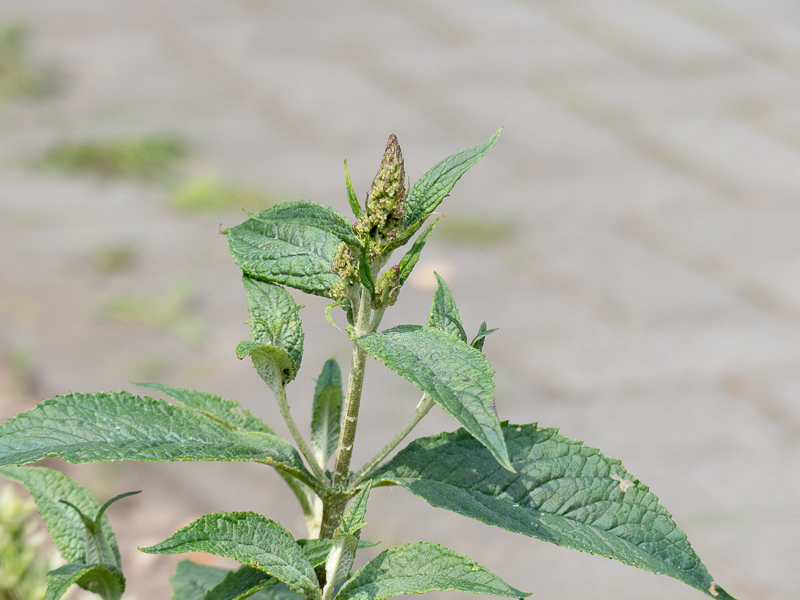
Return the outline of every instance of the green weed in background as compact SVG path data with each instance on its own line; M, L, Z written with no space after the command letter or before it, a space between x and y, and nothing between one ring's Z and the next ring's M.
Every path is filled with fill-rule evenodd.
M103 315L115 321L128 324L143 325L171 333L189 345L196 347L202 345L208 334L207 326L203 320L191 314L189 306L195 294L195 286L188 280L182 279L172 285L164 296L155 298L134 294L119 297L105 304L101 309Z
M10 97L31 96L35 97L46 96L58 90L60 77L56 69L49 67L44 67L33 64L29 56L29 30L25 25L18 23L0 24L0 97Z
M124 138L105 140L79 141L67 141L56 144L41 157L37 164L41 169L73 173L89 173L107 177L131 177L147 180L155 180L172 174L178 161L185 155L185 144L178 136L170 134L163 134L129 139Z
M253 186L221 181L213 177L205 177L188 180L182 183L173 189L168 200L170 205L179 210L195 214L208 214L230 209L263 210L276 202L271 193L266 190Z
M44 552L43 547L44 536L32 519L35 514L34 502L22 500L8 484L0 488L0 600L43 600L47 584L46 574L55 566L56 554Z
M138 255L137 250L134 246L125 244L110 244L97 248L91 252L89 258L91 264L98 273L102 275L107 275L127 270L131 268L136 264Z

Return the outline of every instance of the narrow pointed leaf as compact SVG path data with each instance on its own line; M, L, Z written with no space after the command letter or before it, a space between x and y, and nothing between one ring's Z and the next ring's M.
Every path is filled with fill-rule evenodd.
M342 381L340 368L336 360L332 358L327 361L323 367L322 372L316 383L312 412L311 429L311 447L320 465L324 467L335 451L338 444L340 432L340 422L342 407Z
M283 349L290 355L293 361L293 377L299 369L302 361L304 335L299 314L299 308L290 293L281 286L257 280L245 275L242 280L248 299L252 340L263 345L268 345Z
M352 231L352 224L344 217L332 209L311 201L292 201L275 205L263 211L255 213L247 213L250 217L260 222L280 225L284 224L305 226L317 229L334 235L340 240L354 247L360 247L361 243Z
M119 600L125 588L125 580L121 571L116 566L100 564L86 564L78 562L73 562L49 572L47 577L48 585L44 600L57 600L64 596L72 585L77 583L81 587L101 596L105 600Z
M46 467L30 467L6 466L0 468L0 475L23 485L28 491L36 504L38 510L44 521L56 547L64 558L71 563L83 563L86 559L86 527L76 510L60 501L66 500L90 518L94 518L100 509L99 505L79 483L61 472ZM106 517L102 515L98 534L105 539L112 554L111 560L116 566L120 566L120 556L115 536Z
M492 399L494 388L494 372L482 353L450 335L435 328L414 326L401 326L378 333L369 334L358 339L359 345L368 353L382 362L392 370L415 384L454 417L467 431L488 448L504 468L512 469Z
M374 294L375 288L375 283L371 272L369 262L370 264L368 246L364 246L360 256L359 265L359 276L363 285L368 289L371 294Z
M500 527L562 546L607 557L660 574L666 574L722 600L732 598L717 586L681 531L653 493L625 470L618 460L604 456L596 449L558 434L556 429L540 429L533 425L506 425L502 429L516 474L498 469L492 456L463 430L414 440L374 475L373 481L387 481L401 485L433 505Z
M363 215L363 211L359 203L354 189L346 159L344 163L346 185L347 195L349 204L355 218L357 219L361 219Z
M160 544L140 549L144 552L154 554L172 554L188 552L206 552L235 559L241 563L258 569L280 580L294 590L311 598L319 598L320 592L316 576L311 565L292 536L279 524L253 512L232 512L205 515L177 532Z
M406 227L410 227L428 216L450 192L461 176L493 147L502 131L498 130L490 139L483 143L453 155L440 162L423 175L410 189L405 206L404 222Z
M406 545L383 552L359 570L346 582L337 595L337 600L382 600L386 598L405 594L426 593L434 590L453 591L519 598L531 595L508 585L491 572L468 558L437 544L423 542Z
M337 236L317 228L304 225L267 222L250 219L228 230L227 235L230 252L236 264L248 275L257 279L289 286L311 294L328 297L330 288L340 278L331 272L331 263L340 241Z
M274 434L273 430L260 419L245 409L237 402L223 398L214 394L155 383L136 383L137 386L158 390L184 405L225 424L230 429L239 429L245 431L257 431L265 433Z
M485 320L480 326L478 332L475 337L470 344L473 347L480 351L483 351L483 349L486 337L492 333L496 332L498 328L488 329Z
M313 481L294 447L278 436L256 431L233 431L189 408L174 406L162 400L136 396L126 392L85 394L75 393L44 401L29 411L18 415L0 425L0 465L26 464L56 455L71 463L83 463L120 460L155 461L210 460L233 461L257 460L289 472L309 484Z
M456 305L449 287L442 277L438 273L434 273L436 277L438 285L436 292L434 294L429 318L427 326L436 328L457 338L466 343L467 337Z
M420 234L408 252L404 255L399 264L400 269L399 276L399 285L403 285L410 275L418 261L422 251L429 237L439 220L438 217L430 224L422 234Z

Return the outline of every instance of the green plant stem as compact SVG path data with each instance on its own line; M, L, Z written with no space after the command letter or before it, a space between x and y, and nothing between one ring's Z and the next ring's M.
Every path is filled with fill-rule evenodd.
M331 537L341 519L347 500L347 494L343 493L350 473L350 465L358 420L366 360L366 353L357 343L357 339L373 330L373 325L370 321L371 313L370 303L371 299L369 292L363 287L356 315L352 360L340 429L341 431L336 456L333 478L333 489L339 491L330 496L324 507L322 527L320 533L320 538Z
M408 435L416 426L428 413L435 403L435 402L428 394L424 394L420 400L416 408L412 417L404 427L371 459L354 475L353 485L357 486L368 476L370 472L382 462Z
M313 453L305 440L291 415L285 390L285 387L281 384L278 396L278 403L280 412L289 429L291 434L299 449L308 463L314 475L319 482L325 482L327 478L322 468L316 460Z

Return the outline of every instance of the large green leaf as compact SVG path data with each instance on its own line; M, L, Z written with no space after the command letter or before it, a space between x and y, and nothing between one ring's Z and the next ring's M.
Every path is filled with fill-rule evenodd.
M330 288L340 278L331 272L331 263L340 241L336 235L313 227L291 223L262 222L255 219L250 219L227 231L230 252L236 264L247 274L254 278L289 286L311 294L328 297Z
M332 209L311 201L292 201L275 205L263 211L256 213L247 213L250 217L261 222L275 224L288 224L305 226L321 230L334 235L340 240L354 247L360 247L361 243L353 233L351 223L344 217ZM346 179L349 180L349 173L346 169ZM350 200L350 188L347 194Z
M85 394L75 393L44 401L29 411L18 415L0 425L0 465L26 464L57 455L68 462L79 463L121 460L154 461L213 460L230 461L257 460L287 471L309 484L313 481L294 447L281 438L264 432L231 430L223 424L206 417L189 408L174 406L162 400L136 396L126 392Z
M158 390L184 405L225 424L230 429L238 429L246 431L257 431L274 434L273 430L260 419L254 416L237 402L223 398L214 394L155 383L136 383L137 386Z
M248 298L251 332L251 339L255 342L283 349L290 355L294 363L292 377L293 379L302 362L304 336L299 315L299 308L290 293L282 287L271 283L260 281L244 275L243 284Z
M335 357L327 360L316 383L312 412L311 429L311 447L318 462L323 468L335 451L338 444L340 432L340 422L342 407L342 384L341 371Z
M449 286L438 273L434 273L437 280L437 289L434 294L429 319L427 325L441 330L459 339L463 342L467 343L467 336Z
M121 571L113 565L97 564L86 564L78 562L72 562L48 573L48 585L44 600L58 600L67 592L72 585L77 583L81 587L99 595L105 600L119 600L125 588L125 580Z
M491 572L465 556L456 553L438 544L422 542L403 546L384 551L354 574L344 585L336 596L337 600L382 600L389 597L417 593L425 593L436 590L465 592L519 598L530 595L508 585Z
M140 550L153 554L172 554L188 552L206 552L231 558L262 571L278 579L294 590L311 598L320 598L320 589L313 568L292 536L279 524L253 512L232 512L205 515L177 532L161 543Z
M68 502L90 518L94 518L100 509L99 505L79 483L63 473L50 468L38 467L5 466L0 468L0 475L25 486L33 499L46 525L55 545L63 557L70 563L83 562L87 560L87 530L76 509L66 504L61 500ZM101 518L98 535L104 539L105 545L110 552L106 561L120 567L120 555L115 536L104 514Z
M596 449L558 434L557 429L540 429L533 425L511 425L503 423L503 433L516 474L498 469L493 457L463 429L413 441L375 474L371 479L402 485L431 504L500 527L567 547L615 559L656 573L667 574L720 599L732 598L717 586L681 531L653 493L625 470L618 460L604 456Z
M413 226L432 212L450 192L461 176L494 146L502 130L498 130L490 139L483 143L455 154L445 159L436 165L415 182L408 194L405 206L404 223L407 228Z
M378 333L369 334L358 339L358 343L365 351L385 364L389 368L412 382L446 410L472 435L488 448L504 468L512 470L493 402L494 372L483 354L447 333L436 328L415 326L400 326Z

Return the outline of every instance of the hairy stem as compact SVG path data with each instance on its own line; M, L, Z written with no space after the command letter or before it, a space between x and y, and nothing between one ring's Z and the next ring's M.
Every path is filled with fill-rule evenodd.
M417 406L412 417L404 427L371 459L357 472L355 472L353 485L356 486L364 480L366 476L386 458L408 435L427 414L435 403L433 399L427 394L424 394Z
M370 294L362 287L356 318L353 347L352 361L340 428L341 431L337 450L332 484L334 490L342 490L346 487L350 471L350 466L359 413L366 361L366 352L357 344L357 338L372 331L374 326L371 322ZM325 507L320 537L331 537L338 524L345 509L347 494L336 494L329 497Z
M286 423L295 442L308 463L314 475L319 482L326 482L326 475L315 458L313 453L305 440L291 415L285 390L285 386L281 385L279 395L277 396L280 413Z

